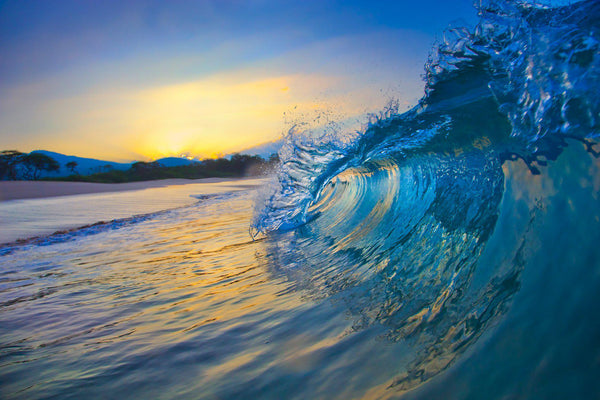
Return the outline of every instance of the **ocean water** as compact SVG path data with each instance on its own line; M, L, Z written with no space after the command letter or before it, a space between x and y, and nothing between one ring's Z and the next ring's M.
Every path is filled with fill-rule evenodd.
M71 230L78 229L80 234L87 234L90 229L84 231L80 228L89 225L98 224L100 229L104 229L108 226L117 227L136 220L147 218L152 214L194 204L200 199L220 193L242 190L262 184L260 180L246 178L243 182L234 182L228 181L180 184L176 184L164 187L148 188L143 190L88 194L4 201L0 202L0 244L6 244L20 240L26 240L39 237L39 241L45 241L44 237L61 231L68 235L72 234ZM57 239L61 235L54 235L53 239Z
M292 127L279 157L283 161L275 175L259 188L240 186L197 196L191 204L0 248L0 398L315 399L600 399L600 143L600 2L586 1L558 8L529 3L495 1L479 7L481 22L473 29L453 28L437 46L426 66L426 94L416 107L402 114L391 104L357 131L346 131L340 123L318 128Z

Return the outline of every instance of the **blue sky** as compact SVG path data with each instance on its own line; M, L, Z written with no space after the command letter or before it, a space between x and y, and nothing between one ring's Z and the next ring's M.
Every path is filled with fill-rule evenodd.
M343 119L379 110L393 96L407 109L421 96L423 65L434 41L448 24L462 18L469 27L477 21L471 0L441 1L254 1L0 1L0 149L32 150L41 148L65 153L116 160L149 159L185 153L196 156L214 156L279 138L293 120L311 119L323 114Z

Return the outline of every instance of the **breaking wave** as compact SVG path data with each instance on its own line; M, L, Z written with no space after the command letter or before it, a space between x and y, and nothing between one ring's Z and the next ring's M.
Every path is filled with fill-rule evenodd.
M411 358L391 386L400 390L412 389L448 367L504 313L520 287L520 275L541 247L539 239L564 228L558 213L549 226L548 213L577 195L567 190L569 183L587 181L589 201L597 202L598 158L595 142L600 133L600 2L586 1L558 8L528 2L492 1L478 7L480 21L474 29L450 28L427 61L425 97L410 111L400 114L393 102L378 115L371 115L363 130L346 132L333 125L307 130L300 124L290 129L280 154L281 164L275 181L257 210L251 231L254 236L266 235L272 248L273 274L285 274L312 297L332 296L344 300L355 319L356 330L377 323L385 327L388 340L410 342ZM598 217L582 210L571 217L578 222ZM596 225L588 227L591 239L598 236ZM590 267L589 263L573 266L573 270Z

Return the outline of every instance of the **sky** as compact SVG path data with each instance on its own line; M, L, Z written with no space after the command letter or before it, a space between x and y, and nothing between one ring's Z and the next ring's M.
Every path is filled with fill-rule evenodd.
M150 160L168 156L216 157L280 138L294 123L365 117L366 113L380 111L390 99L398 99L401 111L414 105L423 93L423 66L435 40L440 38L449 23L473 26L477 20L472 0L366 1L205 0L187 1L60 1L0 0L0 150L14 149L26 152L38 149L115 161Z

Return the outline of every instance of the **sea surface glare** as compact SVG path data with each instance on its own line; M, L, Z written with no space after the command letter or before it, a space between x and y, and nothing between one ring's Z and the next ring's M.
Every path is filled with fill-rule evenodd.
M309 127L308 123L291 127L279 156L281 163L274 175L257 188L245 181L218 186L193 185L154 192L133 192L123 204L165 204L157 209L133 212L117 220L0 247L0 398L13 399L487 399L600 399L600 69L600 1L588 0L561 7L498 0L479 5L480 23L472 29L451 28L434 49L426 67L426 94L414 108L402 114L393 105L370 117L362 131L344 131L343 124ZM79 203L82 216L97 212L99 199ZM46 199L34 204L49 211L56 200ZM21 211L33 203L9 203Z

